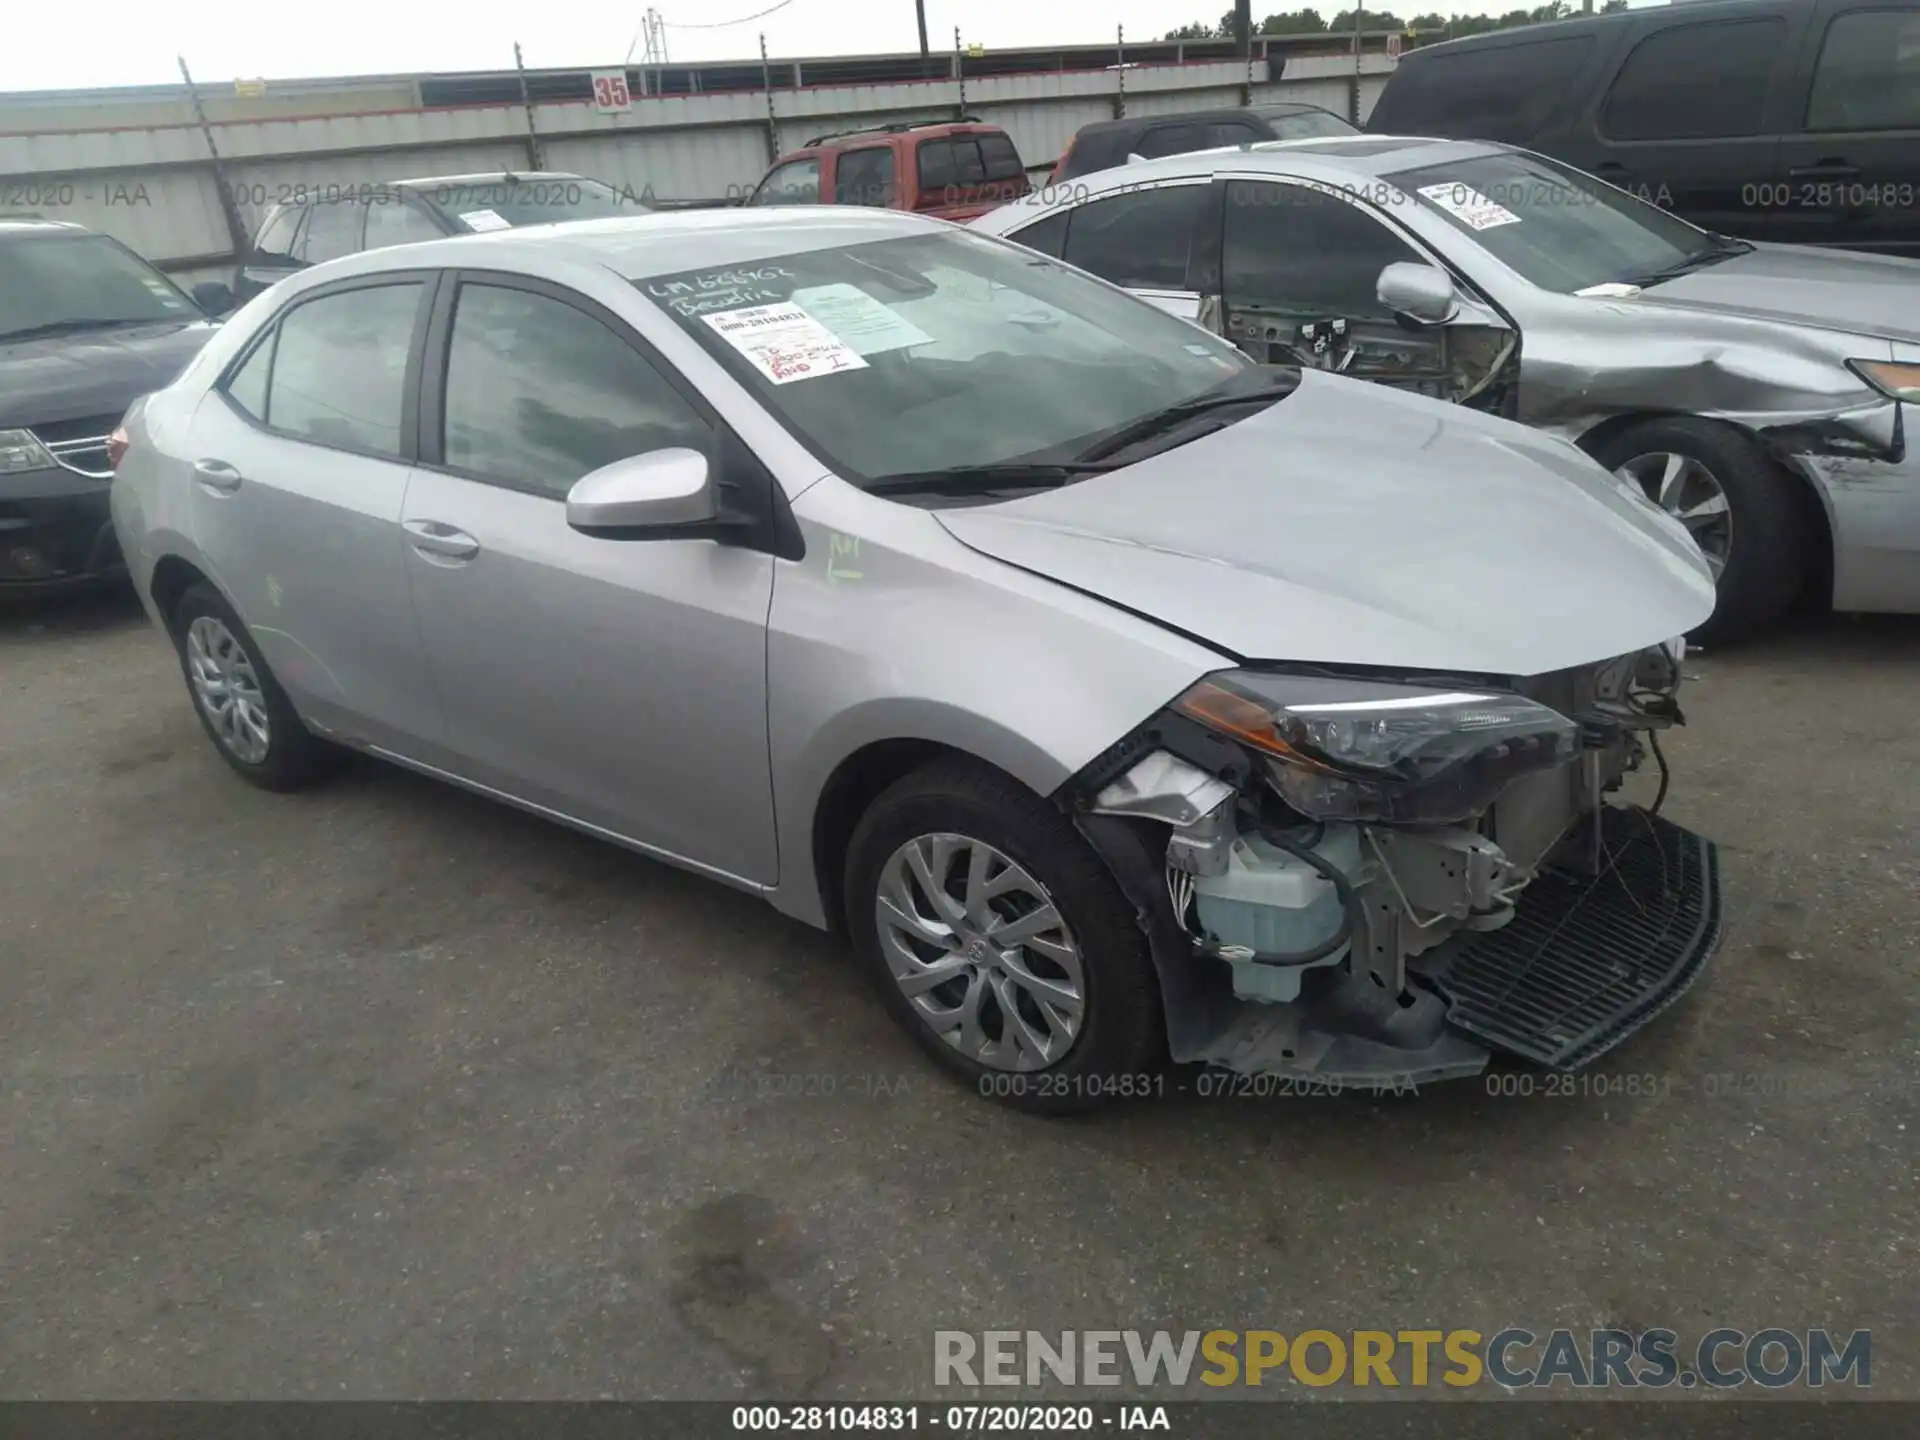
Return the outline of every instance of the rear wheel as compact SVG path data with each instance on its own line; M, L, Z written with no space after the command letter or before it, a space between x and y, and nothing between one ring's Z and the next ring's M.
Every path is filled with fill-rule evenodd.
M1594 450L1595 458L1634 485L1689 529L1713 572L1718 597L1712 616L1692 633L1701 642L1721 643L1746 637L1775 621L1799 594L1807 578L1812 537L1798 483L1747 436L1727 424L1690 417L1663 417L1635 424L1610 436Z
M301 788L334 769L344 753L307 731L266 664L246 628L221 594L206 584L194 584L184 592L172 615L172 628L187 685L201 723L223 759L243 778L265 789L283 791Z
M1157 986L1145 937L1109 872L1065 815L1017 782L980 764L941 761L899 781L880 796L855 828L846 869L846 911L854 943L894 1017L939 1064L988 1095L1030 1110L1062 1112L1091 1107L1117 1094L1140 1093L1143 1073L1158 1057L1163 1034Z

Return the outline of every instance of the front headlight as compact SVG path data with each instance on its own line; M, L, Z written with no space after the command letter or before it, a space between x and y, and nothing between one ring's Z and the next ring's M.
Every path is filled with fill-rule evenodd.
M1855 359L1848 362L1849 368L1876 390L1890 398L1920 404L1920 364Z
M1579 729L1563 715L1524 696L1478 691L1443 691L1384 683L1228 670L1202 679L1174 703L1175 711L1243 744L1266 760L1270 779L1286 803L1313 819L1397 823L1457 823L1481 813L1512 778L1567 762L1579 751Z
M51 452L27 429L0 430L0 475L56 468L57 462Z

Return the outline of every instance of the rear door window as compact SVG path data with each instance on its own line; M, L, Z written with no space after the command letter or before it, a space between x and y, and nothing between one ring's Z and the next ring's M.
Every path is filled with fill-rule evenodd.
M750 202L755 205L817 204L820 200L820 165L817 157L808 157L783 164L772 171L763 179Z
M1156 126L1149 130L1140 142L1138 153L1144 158L1158 158L1192 152L1208 147L1208 127L1202 123L1187 122Z
M283 206L277 208L260 230L254 245L255 254L262 258L283 260L292 258L295 234L303 210L298 206Z
M1842 14L1833 20L1825 35L1813 78L1805 125L1807 131L1860 131L1920 129L1920 10L1862 10Z
M1388 133L1419 134L1525 143L1560 120L1576 98L1575 80L1591 54L1592 35L1575 35L1520 43L1472 48L1413 61L1392 76L1368 127Z
M1137 288L1186 290L1190 247L1203 215L1208 189L1206 184L1186 184L1136 191L1089 202L1071 212L1064 255L1065 261L1119 285Z
M1007 238L1055 259L1063 258L1071 211L1060 211L1044 219L1010 233Z
M300 303L279 319L264 421L277 431L324 445L401 459L406 368L424 284L412 281L340 291Z
M1768 80L1776 57L1788 40L1787 22L1778 16L1745 20L1679 25L1660 30L1639 42L1626 59L1607 94L1601 118L1601 131L1611 139L1632 141L1740 137L1761 134Z
M310 265L359 252L361 248L363 210L355 198L314 204L302 243L302 258Z
M895 164L893 146L878 146L845 151L838 155L835 168L835 204L887 207L895 203Z

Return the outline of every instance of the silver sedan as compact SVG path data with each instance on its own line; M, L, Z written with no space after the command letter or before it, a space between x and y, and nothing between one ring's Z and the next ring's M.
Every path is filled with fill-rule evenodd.
M1501 414L1574 441L1686 523L1716 572L1720 602L1701 638L1729 639L1769 624L1810 585L1842 610L1920 611L1920 456L1908 453L1902 403L1920 400L1920 262L1832 250L1752 244L1706 233L1595 178L1539 155L1497 144L1367 136L1263 144L1138 163L1041 190L974 223L1076 264L1228 337L1258 358L1327 368Z
M1615 1045L1692 982L1720 935L1714 847L1616 794L1678 714L1680 635L1712 609L1709 571L1681 526L1566 442L1442 403L1325 375L1272 368L1067 266L936 220L842 207L596 221L392 248L316 267L250 302L172 386L135 406L117 437L112 516L144 603L178 650L189 696L221 757L258 786L298 788L354 750L410 766L706 875L850 937L898 1019L943 1063L989 1094L1052 1109L1151 1091L1157 1055L1338 1084L1392 1085L1478 1071L1496 1049L1571 1068Z

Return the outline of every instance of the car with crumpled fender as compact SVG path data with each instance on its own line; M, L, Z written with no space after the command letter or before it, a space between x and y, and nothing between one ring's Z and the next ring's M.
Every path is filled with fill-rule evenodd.
M1312 365L1496 413L1573 441L1683 521L1717 574L1718 605L1695 639L1725 641L1763 630L1807 592L1843 611L1920 611L1920 456L1909 452L1904 407L1920 399L1920 261L1812 247L1757 244L1710 233L1559 161L1501 144L1370 135L1220 149L1113 168L993 211L972 224L1064 259L1228 337L1258 359Z
M254 785L293 791L357 751L441 778L714 879L848 937L895 1017L940 1064L989 1095L1048 1110L1152 1091L1162 1057L1339 1089L1474 1075L1497 1051L1572 1070L1619 1045L1697 979L1721 936L1716 849L1659 812L1667 789L1659 733L1679 721L1681 636L1713 607L1711 571L1682 526L1571 444L1496 417L1312 370L1270 366L1065 264L966 229L901 213L840 207L670 215L483 235L346 258L290 278L243 309L171 386L135 406L124 423L112 515L144 605L178 653L187 695L220 758ZM1651 805L1622 799L1642 765L1663 776Z

